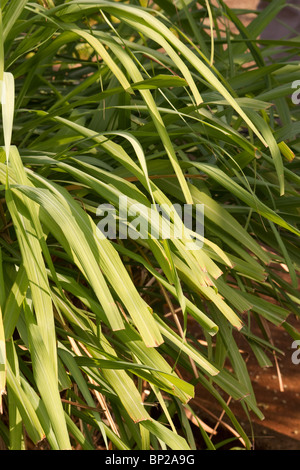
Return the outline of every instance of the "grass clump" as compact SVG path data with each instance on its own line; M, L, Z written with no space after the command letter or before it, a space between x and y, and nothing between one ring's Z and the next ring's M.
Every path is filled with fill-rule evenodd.
M215 441L190 400L203 386L221 406L240 445L250 450L252 442L227 403L228 397L239 400L247 416L251 412L263 419L254 394L245 359L238 346L240 338L246 341L261 366L269 366L279 352L268 335L268 324L282 325L294 340L300 338L288 316L299 315L297 293L299 262L299 210L298 201L299 107L292 102L291 82L297 79L299 65L286 57L271 61L277 46L283 46L292 57L297 51L298 41L259 41L259 35L277 12L272 3L246 27L223 2L129 2L81 0L32 2L11 0L2 2L0 77L2 85L2 144L0 170L1 193L0 338L1 438L10 450L29 448L41 441L50 449L215 449ZM114 240L103 237L98 229L100 204L109 204L116 209L117 228L120 222L119 197L126 196L128 217L135 204L144 204L143 220L149 221L151 204L203 204L205 231L202 250L190 250L188 239L122 238L118 230ZM171 215L172 228L180 223L176 214ZM282 279L282 265L289 275L289 281Z

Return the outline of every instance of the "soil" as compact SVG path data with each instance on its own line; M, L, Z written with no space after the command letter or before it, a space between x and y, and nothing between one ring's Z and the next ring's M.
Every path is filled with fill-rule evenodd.
M285 354L277 357L279 374L273 359L274 366L266 368L261 368L247 346L246 341L240 341L239 347L246 352L247 365L258 405L265 417L263 422L252 413L250 415L251 423L250 423L239 401L230 401L230 407L237 417L253 443L253 449L260 450L300 450L300 365L294 365L291 359L292 354L295 350L291 348L292 340L282 327L271 326L270 330L274 344ZM210 412L219 417L222 411L220 406L207 392L202 386L196 389L196 397L192 403L194 409L199 408L199 415L203 421L214 428L216 420L211 418ZM216 443L233 435L224 426L222 421L213 440ZM295 318L290 317L289 322L299 330L300 321ZM228 447L240 445L237 440ZM231 424L225 415L224 423Z

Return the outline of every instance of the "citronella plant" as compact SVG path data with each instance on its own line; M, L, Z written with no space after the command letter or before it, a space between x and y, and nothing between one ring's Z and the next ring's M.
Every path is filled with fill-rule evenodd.
M268 324L280 325L296 340L300 336L289 320L289 315L298 315L297 276L299 269L299 176L297 169L299 149L299 108L291 100L291 82L299 77L299 63L287 60L298 50L298 41L259 41L260 33L286 2L273 2L245 28L234 11L221 2L154 1L150 3L85 0L57 1L3 0L2 6L0 58L2 121L0 236L0 393L2 397L0 435L6 447L14 451L38 444L50 449L215 449L216 442L210 423L192 401L196 390L205 389L225 413L228 431L248 450L252 442L229 406L228 397L239 401L246 416L264 417L257 404L244 356L237 343L241 337L262 367L269 366L281 352L268 336ZM191 228L184 237L166 237L164 218L156 205L166 207L172 230L184 227L179 212L168 210L174 205L193 207L191 213L196 220L198 206L204 207L204 235ZM99 229L100 206L112 208L116 230L111 238ZM137 206L139 223L149 228L143 237L124 237L122 230L137 227ZM287 55L279 61L271 59L278 46L284 46ZM192 239L201 242L201 249L190 249ZM282 279L282 265L289 274L289 281ZM151 222L159 236L151 238ZM126 197L125 213L119 204Z

